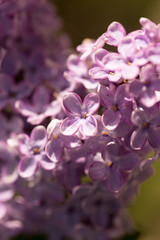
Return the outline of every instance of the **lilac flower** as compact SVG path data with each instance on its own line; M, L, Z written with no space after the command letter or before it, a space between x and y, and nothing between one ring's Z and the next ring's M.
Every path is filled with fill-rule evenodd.
M34 93L33 97L32 98L32 103L27 102L23 100L17 101L16 103L16 107L22 115L27 116L27 121L33 125L41 123L46 117L50 116L54 116L60 112L61 108L60 102L57 100L52 100L54 101L50 102L50 94L49 90L45 87L43 86L39 86Z
M156 44L154 43L158 43L160 36L159 32L160 28L160 26L158 25L157 25L148 19L143 17L140 18L140 23L142 26L142 28L145 33L145 34L151 43Z
M20 160L18 168L20 176L26 178L33 176L37 169L39 165L43 168L47 170L51 170L55 167L55 163L52 162L46 155L44 149L47 142L47 134L46 129L42 126L39 125L33 129L31 133L30 138L27 135L23 134L19 135L20 151L24 156Z
M145 53L146 59L153 64L157 65L160 64L160 45L159 43L154 46L155 45L149 45L148 48L145 49Z
M108 53L109 52L104 49L101 49L101 48L97 50L95 54L95 59L96 65L94 65L91 69L90 67L89 73L92 78L99 79L103 79L107 78L109 81L118 83L122 81L122 79L121 75L117 70L113 71L108 68L106 68L106 64L105 60Z
M72 83L73 82L77 84L82 84L88 89L96 89L98 85L98 82L94 80L94 79L89 76L88 72L87 63L83 62L85 61L80 60L79 56L73 54L71 55L70 55L67 61L67 67L69 71L65 71L64 75L67 80Z
M60 133L60 126L62 122L61 120L55 119L51 121L47 128L47 130L48 136L50 140L48 142L46 146L46 153L49 158L53 161L56 162L60 160L61 160L63 154L64 148L64 147L69 148L75 148L80 146L81 145L81 141L80 140L76 135L72 136L66 136Z
M113 130L119 125L120 119L122 119L127 122L130 122L130 120L132 109L132 102L129 95L126 92L126 86L124 83L117 88L115 93L114 93L107 88L108 87L101 86L100 91L100 95L101 103L108 109L103 113L102 120L103 124L105 125L108 130Z
M110 142L112 143L108 143L102 152L102 156L104 160L105 161L97 161L93 162L90 166L89 172L89 176L94 180L96 181L100 181L105 180L106 186L107 184L108 189L114 192L120 191L120 190L127 180L126 178L126 174L134 168L138 162L139 159L136 153L132 152L121 152L122 149L114 142Z
M65 109L68 116L62 123L61 126L61 130L62 134L67 135L72 135L76 133L79 130L82 135L85 136L91 136L95 134L97 130L97 124L96 119L91 115L95 112L96 112L99 107L99 103L100 104L98 95L95 93L91 93L87 95L82 104L81 98L75 93L69 93L64 96L63 100L63 104Z
M145 106L147 107L151 107L157 102L156 91L160 91L160 80L157 76L156 70L155 66L151 65L152 64L148 64L141 68L140 78L141 79L137 80L136 79L131 82L129 87L129 91L134 97L138 98L141 103Z
M160 147L160 133L159 129L160 125L160 113L158 112L152 115L152 114L142 110L135 110L137 111L133 111L132 114L131 119L133 123L137 128L132 134L131 139L131 146L135 149L141 149L148 139L150 146L156 149Z

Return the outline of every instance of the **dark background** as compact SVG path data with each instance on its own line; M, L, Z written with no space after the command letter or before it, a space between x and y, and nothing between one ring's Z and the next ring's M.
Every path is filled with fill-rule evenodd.
M111 1L105 0L49 0L57 6L58 14L62 17L64 24L63 28L70 36L72 40L74 47L81 43L84 38L96 38L100 35L105 32L109 24L114 21L118 21L124 25L125 29L129 32L140 28L139 19L141 17L147 17L154 21L159 21L160 15L160 5L158 0L109 0Z

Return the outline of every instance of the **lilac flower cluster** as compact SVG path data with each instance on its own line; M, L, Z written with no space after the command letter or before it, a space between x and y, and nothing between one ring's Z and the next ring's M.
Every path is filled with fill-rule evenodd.
M55 8L44 0L4 0L0 4L0 111L0 237L5 240L10 240L12 236L21 233L31 234L36 233L44 234L49 240L74 240L81 239L104 240L117 239L125 234L133 231L133 227L124 209L132 202L140 184L151 176L153 172L152 163L158 159L160 147L160 27L146 18L140 18L141 29L127 34L123 26L117 22L111 23L106 32L96 40L87 39L77 48L78 54L73 53L67 58L70 52L70 43L67 36L58 32L61 28L61 21L57 16ZM110 51L110 46L116 50L114 52Z

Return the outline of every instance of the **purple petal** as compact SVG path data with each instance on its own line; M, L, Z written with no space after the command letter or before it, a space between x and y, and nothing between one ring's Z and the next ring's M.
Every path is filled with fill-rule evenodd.
M160 112L158 112L154 115L153 116L150 121L150 125L160 127Z
M100 90L99 94L100 92L100 99L102 104L106 107L112 106L113 104L114 96L113 94L107 87L101 86Z
M69 93L65 95L64 95L63 99L63 103L64 107L68 114L75 114L80 115L82 110L81 105L82 107L82 102L80 96L75 93Z
M18 111L24 116L35 116L37 112L37 111L36 107L26 102L19 100L18 102L17 100L15 106Z
M118 46L118 51L126 60L130 58L133 58L135 51L135 47L133 39L129 37L125 37Z
M50 94L49 89L43 86L39 86L36 90L33 96L33 103L35 107L36 105L37 112L43 112L43 110L45 107L49 102Z
M132 129L132 125L127 124L126 122L122 121L122 118L118 126L113 132L112 134L111 132L111 137L113 135L114 138L121 137L125 136L130 133Z
M14 191L12 187L10 185L1 183L0 186L0 202L5 202L9 200L13 197L14 193Z
M86 152L92 154L96 154L97 152L101 152L104 147L110 140L111 139L107 136L103 137L105 136L95 136L88 138L85 142L85 148Z
M137 150L142 148L142 147L145 143L147 139L147 135L146 131L142 130L144 129L139 129L141 130L134 131L131 137L131 145L134 149L138 149Z
M150 128L149 130L148 128L148 140L150 145L154 148L159 148L160 146L160 131L157 129Z
M117 83L122 81L122 77L119 71L112 71L110 72L109 72L108 76L107 76L109 81L112 82L116 82Z
M141 127L142 126L144 122L148 121L147 116L145 112L146 111L136 110L138 111L133 111L131 117L131 121L132 119L133 124L139 127Z
M44 113L40 114L37 114L30 116L27 118L27 122L33 125L37 125L41 123L46 117Z
M49 104L47 105L44 111L44 113L45 117L52 116L53 117L57 115L59 112L60 114L60 112L62 108L61 104L59 100L55 100L53 101Z
M99 66L104 66L105 65L103 59L104 61L104 57L108 54L108 51L104 50L106 49L101 48L97 50L95 54L95 60L96 64L101 65Z
M145 106L149 108L153 106L157 101L156 94L155 96L155 91L151 90L153 89L147 88L146 91L141 94L140 98L140 102Z
M60 133L60 126L62 121L58 119L53 119L49 124L47 127L47 131L49 139L53 137L52 136L54 133L57 137Z
M6 215L7 211L7 205L0 203L0 220Z
M107 144L107 145L102 152L102 155L103 159L109 161L107 160L112 161L114 162L115 160L115 156L116 158L119 154L119 148L118 144L114 143L115 142L111 142Z
M0 76L0 89L3 93L4 90L4 92L8 92L14 88L14 83L13 79L10 75L1 73Z
M39 148L39 150L45 149L44 148L47 142L47 132L44 126L38 125L40 126L37 126L32 130L30 138L31 144L31 145Z
M150 47L146 49L145 53L149 61L154 64L160 64L160 46L158 45L157 47L153 46Z
M8 96L5 96L1 95L0 98L0 110L4 108L10 101L10 97L9 99Z
M12 152L11 152L9 147L6 143L1 141L0 144L0 157L1 161L3 161L7 162L11 160L12 158L13 160Z
M67 135L72 135L77 132L79 128L81 123L81 119L78 117L71 117L73 118L67 117L68 118L64 119L61 125L60 130L62 134Z
M56 162L60 160L62 156L63 150L63 148L62 148L60 140L56 139L58 140L52 139L54 140L49 141L46 146L46 153L49 159L50 159L54 162Z
M120 170L128 170L126 171L133 169L131 168L135 167L138 162L138 157L135 153L131 152L133 153L127 153L122 156L120 156L119 161L118 159L117 165Z
M108 71L107 71L104 69L100 67L94 67L89 70L89 74L92 78L97 79L103 79L107 78L109 74Z
M125 79L131 79L136 78L139 73L139 67L131 63L131 65L129 65L126 63L125 65L121 70L122 77Z
M50 160L46 155L45 152L41 152L43 153L39 154L38 158L39 158L38 164L39 162L40 166L46 170L53 170L51 169L55 168L55 163Z
M102 121L105 126L108 130L114 130L118 125L120 121L121 115L119 111L115 111L111 109L107 109L109 110L106 110L102 116Z
M17 165L17 161L10 161L9 163L2 168L1 177L2 178L4 183L9 184L13 183L17 180L18 176Z
M13 76L14 75L16 74L17 70L17 62L15 60L14 56L10 53L8 52L4 57L1 64L1 69L2 67L3 72L7 73Z
M136 34L135 38L134 38L136 46L136 49L140 50L141 49L145 48L149 45L149 41L147 37L145 36L143 32L142 33Z
M105 60L105 68L111 71L114 70L112 71L124 68L126 64L126 61L120 54L116 53L111 53L113 52L109 53L110 54L106 55Z
M113 167L110 168L109 175L107 181L107 185L108 189L114 192L116 192L120 191L120 190L124 183L124 179L121 173L118 169L113 166Z
M126 98L129 99L130 97L126 91L126 84L121 84L123 85L118 86L115 93L115 99L116 103L120 106L120 105L125 103L127 101L125 100Z
M93 162L89 168L89 176L92 180L96 181L100 181L104 179L107 175L107 169L104 163L102 162L100 162L96 161L98 162Z
M29 154L30 150L30 145L29 140L30 140L28 136L28 135L21 133L23 134L20 134L18 135L19 149L21 153L22 154L26 155Z
M92 136L96 134L97 130L97 122L95 118L91 115L89 116L85 119L82 119L81 122L80 133L81 131L82 135L87 136Z
M131 82L129 86L129 92L133 94L133 95L137 97L141 94L142 90L144 84L141 82L137 80L135 80Z
M107 30L107 34L109 38L107 41L107 43L112 45L117 46L121 40L125 37L126 33L126 32L123 26L118 22L112 22L109 26ZM111 38L111 41L108 40Z
M18 167L19 175L24 178L28 178L32 176L33 176L36 171L37 167L37 162L34 156L26 156L22 158L20 162Z
M147 60L146 57L143 51L139 51L141 52L137 52L134 56L134 61L133 61L135 65L142 66L143 66L148 62L148 58Z
M131 116L133 108L133 103L130 101L126 101L126 104L123 106L121 106L120 111L121 115L121 119L122 119L128 123L131 123Z
M63 144L66 148L76 148L81 146L81 144L82 144L80 139L75 135L68 136L64 135L61 135L60 138Z
M84 108L87 113L88 114L92 114L97 111L97 110L99 107L100 103L99 96L95 93L89 93L84 99L83 104L82 108L83 106Z
M77 74L78 76L83 75L87 75L87 68L85 62L81 61L79 57L80 56L74 55L76 54L71 54L67 60L67 66L70 71Z

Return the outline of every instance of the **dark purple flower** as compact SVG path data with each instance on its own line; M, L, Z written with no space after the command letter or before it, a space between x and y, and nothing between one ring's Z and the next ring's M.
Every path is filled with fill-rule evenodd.
M32 99L32 103L22 100L17 101L16 103L16 107L21 114L27 117L28 117L27 120L28 122L34 125L41 123L46 117L51 116L55 116L59 113L61 109L61 105L59 101L58 100L54 100L50 102L50 91L44 86L39 86L34 93Z
M73 54L71 55L70 55L67 61L67 67L69 71L65 71L64 75L67 80L72 83L78 84L82 84L84 85L86 89L96 89L98 85L98 82L94 80L94 79L89 76L88 71L87 63L81 60L79 56Z
M53 119L50 123L47 128L47 132L48 134L49 140L46 146L46 153L49 158L53 161L55 162L60 161L63 155L64 147L69 148L75 148L80 147L81 143L80 139L75 135L73 136L68 136L61 134L60 129L60 128L62 121L63 120Z
M148 143L149 141L150 146L156 149L160 147L160 133L159 129L160 125L160 113L158 112L154 114L150 113L146 113L148 112L141 110L137 110L132 112L132 116L131 119L133 123L137 128L132 134L130 142L131 142L131 146L135 149L141 149L148 139Z
M21 159L19 163L18 169L21 177L28 178L34 175L39 165L43 168L47 170L51 170L55 167L55 163L52 162L46 155L44 149L46 145L47 141L47 134L46 129L42 126L39 125L33 129L31 133L30 138L27 135L23 134L19 135L20 152L24 155Z
M119 145L113 142L109 142L106 146L102 152L102 156L104 160L105 161L96 161L91 164L89 170L89 175L92 179L96 181L100 181L105 180L107 186L109 190L116 192L120 190L125 183L126 181L126 174L134 168L138 162L138 157L136 153L132 152L123 152Z
M116 90L115 93L109 90L107 87L101 86L100 91L100 95L101 103L108 109L106 110L105 110L102 116L102 121L108 130L113 130L119 125L120 119L121 119L127 122L130 122L130 120L132 109L132 102L129 95L127 94L126 90L126 86L125 84L121 84Z
M160 91L160 80L157 76L157 74L156 67L150 64L148 64L141 68L140 79L136 79L131 82L129 86L129 91L134 97L139 99L139 100L143 105L147 107L151 107L157 102L156 91Z

